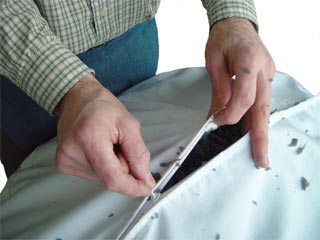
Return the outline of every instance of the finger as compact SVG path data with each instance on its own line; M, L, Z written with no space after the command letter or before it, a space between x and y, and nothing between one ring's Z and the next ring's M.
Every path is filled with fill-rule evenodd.
M209 117L217 111L219 110L226 105L229 100L231 96L231 88L230 75L227 70L226 67L224 60L220 61L221 60L216 60L215 62L210 65L207 65L208 72L211 79L212 87L211 104L208 116Z
M114 189L114 191L125 194L125 195L133 197L146 196L150 196L151 194L151 188L148 186L143 182L134 178L131 174L126 174L122 172L121 179L121 184L119 184L117 189ZM131 186L130 188L127 186Z
M251 117L250 111L248 111L244 116L242 119L243 119L241 126L241 130L243 135L249 132L251 127L252 118Z
M116 157L119 159L121 166L122 171L129 174L129 167L127 162L121 151L117 152L116 153Z
M151 189L147 185L131 176L125 169L125 172L121 161L117 157L114 152L112 143L106 143L102 141L94 144L97 146L90 148L92 149L87 156L99 178L102 185L111 191L118 192L130 196L149 196L151 193Z
M255 103L250 111L250 123L249 123L251 131L250 133L252 154L257 164L262 167L268 167L269 163L268 154L268 129L269 129L268 125L270 113L271 91L271 84L268 77L267 79L261 72L258 76L257 87L257 97Z
M253 104L255 100L256 96L256 86L257 72L253 71L254 67L248 67L245 65L239 65L236 70L236 78L232 86L232 95L229 101L223 110L222 110L216 115L215 120L216 124L221 125L228 124L228 125L237 123Z
M132 118L130 123L123 124L121 135L119 141L123 155L127 161L129 166L130 172L135 178L142 181L146 184L151 187L151 188L155 186L156 182L153 177L150 171L150 153L147 148L145 144L141 135L140 129L140 125L138 121Z

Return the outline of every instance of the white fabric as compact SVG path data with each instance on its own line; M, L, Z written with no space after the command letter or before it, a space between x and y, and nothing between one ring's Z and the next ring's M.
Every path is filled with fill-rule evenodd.
M277 73L273 83L272 109L286 110L273 114L270 123L270 146L269 150L271 171L255 168L250 155L249 136L245 136L175 187L162 195L160 200L139 222L129 233L128 238L143 239L215 239L219 236L223 239L320 239L320 173L320 128L320 100L319 96L313 97L293 79L284 73ZM106 239L115 238L123 228L142 199L138 198L134 199L103 189L97 182L61 174L54 169L54 161L56 143L55 139L38 148L27 158L19 169L9 180L1 195L1 238L84 239ZM152 155L151 171L163 174L165 170L160 164L174 159L179 146L184 146L204 123L209 106L211 89L208 76L204 68L190 68L161 74L146 81L131 89L120 97L127 107L141 122L143 136ZM301 188L300 179L303 175L311 184L304 192ZM298 146L288 147L293 137L298 139ZM297 154L297 149L306 144L302 154Z

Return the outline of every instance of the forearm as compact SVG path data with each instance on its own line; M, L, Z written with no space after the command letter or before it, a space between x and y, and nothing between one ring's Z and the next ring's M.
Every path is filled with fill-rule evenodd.
M0 6L0 13L1 11L0 42L1 47L0 54L0 74L9 78L12 82L18 86L37 103L50 113L53 113L54 109L69 89L79 80L91 71L88 67L81 62L71 51L66 48L50 29L46 21L40 14L34 1L24 0L15 1L13 0L2 0Z

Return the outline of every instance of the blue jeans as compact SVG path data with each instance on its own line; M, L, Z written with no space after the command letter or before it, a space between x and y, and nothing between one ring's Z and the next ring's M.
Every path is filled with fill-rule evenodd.
M136 84L152 76L156 73L159 53L157 29L155 19L137 25L122 35L104 44L80 54L78 56L83 62L95 71L96 78L107 88L116 95ZM1 159L5 168L6 174L9 175L14 172L26 156L30 153L38 146L50 139L56 136L57 118L51 116L39 106L23 92L6 78L1 75Z

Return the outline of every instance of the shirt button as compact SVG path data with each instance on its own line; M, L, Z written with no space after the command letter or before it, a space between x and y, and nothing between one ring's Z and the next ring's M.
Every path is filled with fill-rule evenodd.
M105 8L101 8L99 12L100 17L101 16L105 16L106 14L106 9Z

